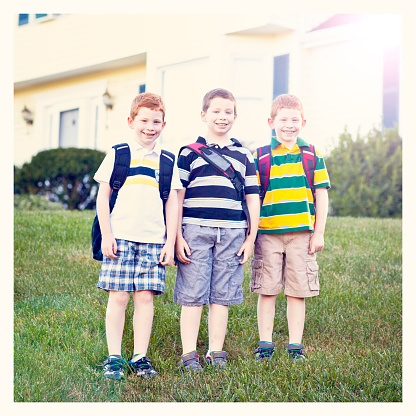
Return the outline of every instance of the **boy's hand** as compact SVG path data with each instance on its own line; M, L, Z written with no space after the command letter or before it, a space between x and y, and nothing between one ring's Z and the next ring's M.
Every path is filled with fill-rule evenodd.
M237 254L237 256L241 256L243 253L243 257L241 261L240 260L240 264L245 264L252 254L253 253L254 243L251 239L246 239L240 249Z
M312 236L310 240L309 250L309 254L313 254L317 252L322 251L324 247L324 238L323 234L315 231Z
M178 259L181 263L188 264L190 264L190 260L187 256L191 256L191 252L188 245L183 237L178 237L176 243L175 249L176 255Z
M164 266L169 266L173 264L174 258L174 246L175 245L166 243L162 249L161 256L160 254L159 262Z
M105 234L107 235L102 235L102 239L101 250L104 256L114 259L118 257L116 256L117 250L117 243L115 239L112 234Z

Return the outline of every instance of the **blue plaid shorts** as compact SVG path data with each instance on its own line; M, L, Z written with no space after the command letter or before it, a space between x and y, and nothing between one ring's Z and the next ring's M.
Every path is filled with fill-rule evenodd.
M117 245L117 258L114 259L104 256L97 287L107 291L124 291L131 292L145 290L152 290L155 295L163 294L165 282L165 267L159 263L159 257L163 247L163 244L138 243L120 239L116 239Z

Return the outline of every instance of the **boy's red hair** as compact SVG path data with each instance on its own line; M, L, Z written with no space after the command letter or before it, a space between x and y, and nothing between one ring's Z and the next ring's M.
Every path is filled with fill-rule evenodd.
M300 111L303 120L304 116L303 106L299 98L293 95L289 94L282 94L275 98L272 103L271 114L271 118L274 119L279 111L283 108L295 109Z
M161 111L163 115L163 122L165 115L165 107L164 103L162 99L159 95L148 92L146 92L136 96L131 105L130 116L133 120L138 113L140 108L143 107L151 109L155 111Z

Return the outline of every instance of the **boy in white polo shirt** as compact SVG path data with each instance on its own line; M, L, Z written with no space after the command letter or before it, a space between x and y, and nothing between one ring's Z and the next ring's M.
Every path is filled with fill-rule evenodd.
M127 125L132 131L132 139L128 140L131 154L130 168L127 179L119 191L117 201L110 215L109 202L112 191L109 184L114 165L115 153L113 149L106 156L93 178L100 183L97 199L97 213L102 235L102 244L103 262L97 287L109 292L109 296L106 314L106 333L109 356L104 363L104 376L111 379L119 380L123 378L126 363L121 354L121 345L125 320L125 311L132 291L134 303L133 329L134 333L134 353L129 365L138 376L143 378L152 377L157 374L153 368L147 355L153 319L153 295L164 294L165 266L173 263L178 214L177 190L182 188L178 170L175 163L169 197L166 203L166 227L164 221L162 201L159 194L159 160L161 149L156 142L164 127L165 106L160 96L148 92L136 96L132 103Z

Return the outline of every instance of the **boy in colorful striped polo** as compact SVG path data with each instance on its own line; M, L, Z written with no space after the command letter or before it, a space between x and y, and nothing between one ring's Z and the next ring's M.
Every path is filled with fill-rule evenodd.
M177 275L174 291L174 301L182 305L181 316L182 363L184 371L198 372L203 369L199 362L196 347L202 309L205 304L209 304L209 317L208 321L209 345L205 360L218 368L226 366L226 353L223 348L227 327L229 305L241 303L243 299L242 285L244 274L244 264L251 256L257 231L260 207L258 185L255 166L252 154L235 139L230 139L228 134L236 119L236 103L232 94L227 90L217 89L207 93L204 98L201 116L207 127L206 138L199 137L197 142L215 149L230 162L243 183L251 224L246 219L240 199L231 181L200 156L188 148L184 148L179 154L178 163L182 184L184 189L178 192L179 206L179 219L176 247L175 249L178 260ZM246 229L251 226L250 233Z
M178 170L174 167L170 193L165 207L166 215L166 227L164 221L163 204L159 194L159 164L161 149L157 141L164 127L165 106L160 96L150 93L144 93L135 97L132 103L129 116L127 120L132 136L127 142L131 153L130 169L124 185L120 188L117 201L110 215L109 208L109 201L112 191L109 184L114 165L115 155L114 148L107 154L93 178L100 183L97 199L97 213L102 234L102 245L103 261L97 286L109 293L106 315L106 336L109 356L104 363L104 377L119 380L123 378L126 364L121 354L121 346L125 320L125 313L131 292L134 303L133 327L134 337L134 349L132 358L128 363L137 376L143 378L154 377L157 373L153 368L147 355L153 320L153 296L163 294L165 283L165 266L173 264L178 214L177 190L182 188Z
M317 151L314 175L314 183L316 191L316 208L314 205L313 196L302 165L300 146L308 144L298 136L306 122L301 101L293 95L284 94L277 97L272 103L271 116L268 120L270 128L275 129L276 136L271 139L272 159L269 184L261 210L257 239L256 239L253 259L251 263L252 273L250 285L251 291L259 294L257 307L259 338L258 348L254 350L255 358L260 361L271 357L274 351L275 344L272 340L276 298L283 290L287 300L287 315L289 335L288 353L294 361L305 359L303 351L302 339L305 319L305 298L319 295L318 265L315 254L324 248L324 233L328 209L328 190L330 186L329 178L322 155ZM258 169L257 153L255 156L256 169Z

